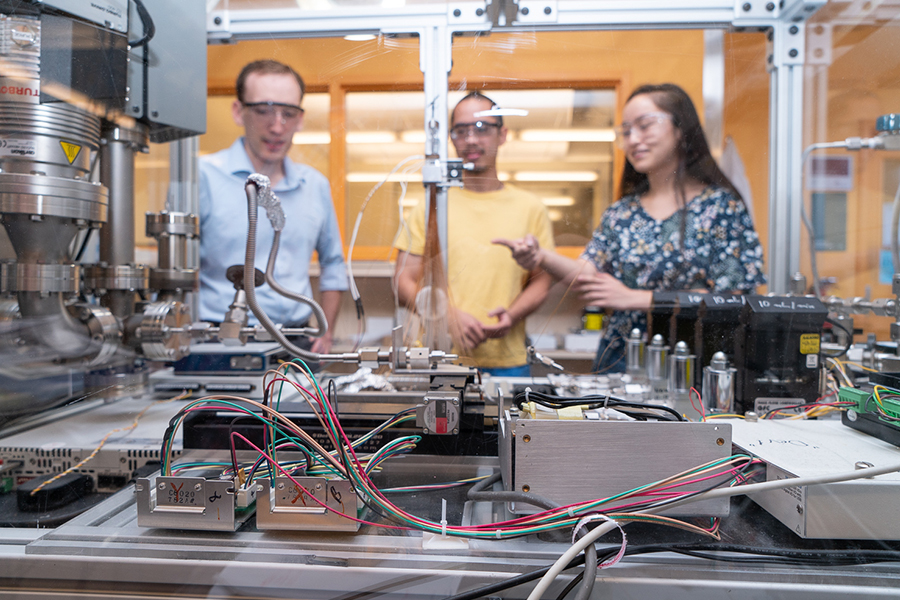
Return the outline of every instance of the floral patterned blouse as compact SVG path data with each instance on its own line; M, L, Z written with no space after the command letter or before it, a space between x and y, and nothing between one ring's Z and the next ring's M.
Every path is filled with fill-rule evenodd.
M600 271L609 273L630 288L658 291L705 289L714 292L736 291L751 292L759 285L765 284L762 247L744 203L725 188L710 186L687 203L684 228L685 240L681 242L682 227L681 210L661 222L653 218L643 210L638 194L624 197L605 211L602 222L581 255ZM646 313L642 311L617 311L610 317L601 347L605 354L599 368L622 361L627 337L634 327L646 332Z

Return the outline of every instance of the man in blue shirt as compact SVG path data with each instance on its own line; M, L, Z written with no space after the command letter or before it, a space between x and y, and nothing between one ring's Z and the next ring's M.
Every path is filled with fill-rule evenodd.
M231 147L200 159L200 225L201 229L200 318L206 321L221 321L234 297L234 288L224 275L229 266L244 263L248 223L245 181L252 172L269 177L274 192L280 198L286 219L274 272L275 279L285 288L312 298L309 269L313 252L317 252L320 269L319 287L322 307L328 321L328 333L313 342L312 351L326 353L330 351L342 293L348 287L341 239L328 181L322 174L308 166L292 162L287 156L294 133L302 129L304 84L301 77L288 66L268 59L248 64L239 75L236 85L237 97L232 106L233 120L246 131ZM264 284L255 290L259 304L273 321L287 327L304 326L312 310L305 304L286 299ZM260 211L257 236L256 268L265 271L274 232L264 212Z

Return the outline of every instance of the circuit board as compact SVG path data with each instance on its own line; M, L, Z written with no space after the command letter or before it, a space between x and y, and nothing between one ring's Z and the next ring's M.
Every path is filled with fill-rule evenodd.
M869 389L863 389L844 387L839 390L839 398L841 402L853 402L855 406L850 406L842 415L842 423L847 426L897 446L900 446L900 390L877 385Z

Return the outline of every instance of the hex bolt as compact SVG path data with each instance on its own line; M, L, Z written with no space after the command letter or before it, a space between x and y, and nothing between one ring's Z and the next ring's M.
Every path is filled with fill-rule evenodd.
M798 56L799 52L797 49L793 49L789 50L788 54L791 58L795 58Z
M461 14L461 10L457 8L458 9L454 9L453 14L454 17L460 17L462 13Z
M752 9L752 5L748 2L742 5L742 9L744 12L748 12Z

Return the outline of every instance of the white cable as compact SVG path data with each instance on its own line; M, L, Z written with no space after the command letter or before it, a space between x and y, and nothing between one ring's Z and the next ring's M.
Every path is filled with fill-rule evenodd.
M405 234L406 246L408 249L411 244L411 233L406 222L404 215L403 204L407 191L407 187L405 183L401 184L402 192L397 204L398 214L398 228L391 243L391 247L396 247L397 243L401 235ZM391 284L394 303L394 316L398 315L400 309L398 285L397 281L400 275L405 269L409 253L405 252L401 260L395 268L395 275L392 279ZM419 168L420 165L408 166L403 172L410 172Z
M419 155L406 157L392 169L385 178L375 185L370 191L364 200L358 212L350 242L348 249L347 263L346 263L351 295L355 302L360 296L353 274L352 267L352 257L362 217L369 201L381 186L387 182L391 176L407 163L416 160L424 160L424 156Z
M716 489L653 509L637 512L634 514L651 514L678 506L700 501L794 487L825 484L867 478L900 471L900 463L883 467L874 467L831 475L800 478L794 478ZM607 522L587 534L570 547L554 564L538 583L529 596L527 600L539 600L556 578L573 559L588 545L592 543L617 526L613 523Z

